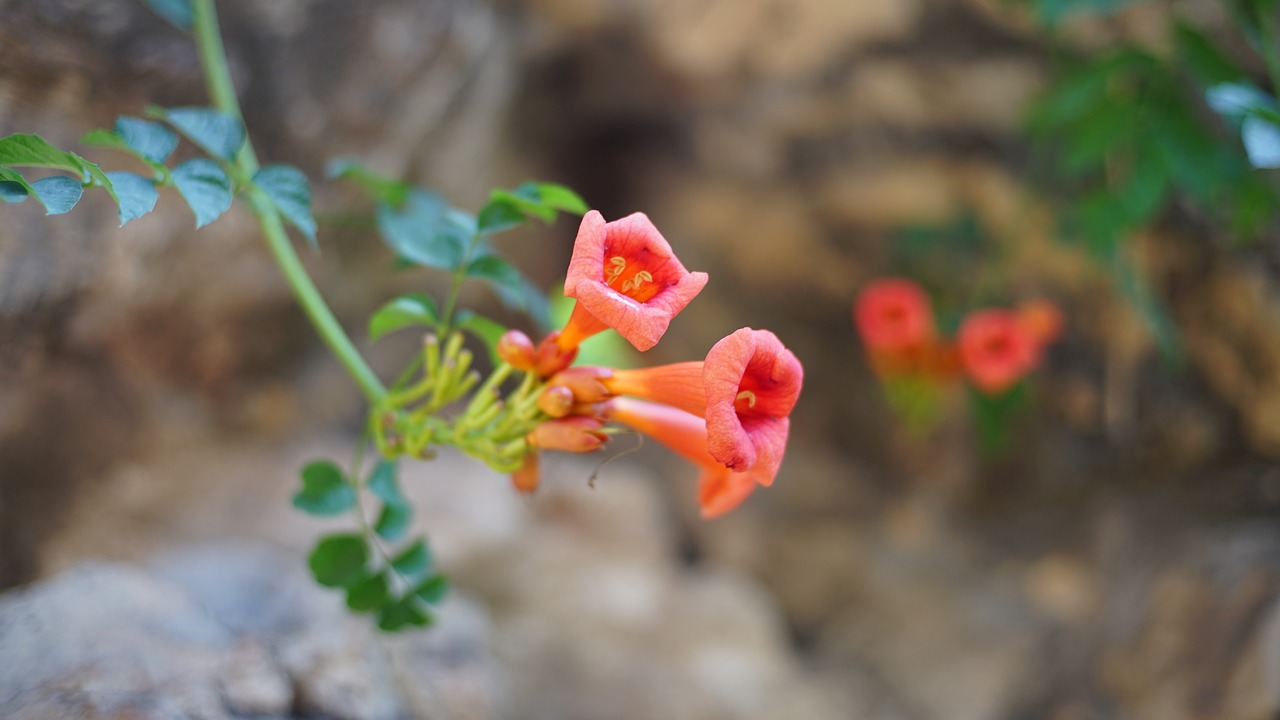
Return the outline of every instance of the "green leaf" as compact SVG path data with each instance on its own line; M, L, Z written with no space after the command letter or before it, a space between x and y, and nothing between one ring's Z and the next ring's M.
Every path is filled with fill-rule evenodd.
M395 557L392 561L392 566L403 576L409 579L418 577L430 571L432 561L424 540L419 539Z
M505 326L491 319L468 310L461 310L457 316L457 323L459 328L471 333L483 341L491 350L495 348L499 339L508 330Z
M1242 78L1246 75L1204 34L1197 28L1183 21L1177 21L1175 25L1175 38L1179 58L1204 85L1212 85L1229 82Z
M0 199L7 203L16 203L24 201L29 195L25 184L8 180L0 180Z
M1099 166L1115 150L1129 146L1138 131L1139 116L1128 103L1104 101L1097 104L1073 126L1072 130L1063 140L1066 149L1061 164L1066 172L1074 174Z
M383 305L370 318L368 331L370 340L374 341L393 331L412 326L434 326L438 321L438 313L435 303L429 296L416 293L399 297Z
M439 603L448 591L449 587L449 583L446 577L440 574L434 574L419 585L414 589L413 594L426 603L434 605Z
M80 182L66 176L58 175L40 179L30 183L35 195L44 204L48 215L64 214L72 209L82 196L83 188Z
M1106 14L1114 12L1129 4L1134 4L1143 0L1033 0L1037 17L1043 24L1051 26L1060 23L1072 15L1089 12L1102 14Z
M412 595L408 595L394 604L384 607L380 613L378 625L381 630L388 632L394 632L409 626L422 627L430 625L433 621L431 615L424 609L420 607Z
M397 462L383 459L377 464L366 483L369 490L385 503L394 504L404 504L408 502L400 490L397 478Z
M293 505L304 512L319 516L329 516L341 514L353 508L357 501L356 490L343 473L334 463L327 461L318 461L308 464L301 472L303 487L293 498Z
M1276 107L1276 101L1264 92L1247 82L1223 83L1209 88L1205 93L1206 102L1214 111L1226 117L1241 118L1250 114L1274 111Z
M478 257L469 264L465 272L468 277L485 280L507 306L528 312L542 326L549 326L549 316L545 294L524 277L513 265L498 255L491 254Z
M411 527L412 519L412 508L407 504L394 504L388 503L383 506L375 526L375 531L380 537L389 542L397 541L404 536Z
M162 116L180 132L197 145L213 156L229 161L233 160L245 140L245 130L239 119L215 109L202 107L159 109Z
M314 249L316 245L316 226L311 207L312 198L307 178L299 169L286 165L270 165L262 168L254 177L253 181L271 200L287 221L303 234Z
M458 237L456 233L449 230L446 214L447 206L439 196L422 190L414 190L399 211L388 205L380 203L375 214L381 239L400 257L419 265L451 270L456 267L464 255L467 239Z
M322 538L310 556L309 565L314 577L319 584L329 587L343 587L348 586L362 579L368 559L368 549L363 538L359 535L349 534L347 535L333 535Z
M145 0L146 4L158 15L171 24L182 30L191 30L194 22L194 13L191 0Z
M1245 118L1241 127L1242 138L1249 161L1254 167L1270 169L1280 168L1280 127L1261 117L1250 116Z
M554 183L536 183L542 204L553 209L581 216L590 209L586 202L575 192L566 186Z
M73 153L62 151L37 135L31 134L14 134L0 139L0 166L42 167L69 171L81 176L85 175L84 161Z
M491 201L482 208L478 216L477 224L479 232L488 235L492 235L522 224L526 221L526 217L513 202L503 199L496 199Z
M385 573L378 573L350 585L347 590L346 604L352 610L358 612L365 612L377 610L386 605L389 599L389 589Z
M116 132L109 130L99 128L90 131L81 137L79 141L82 144L87 146L122 150L129 152L134 152Z
M500 190L494 190L491 195L491 202L495 201L508 203L527 217L537 218L548 224L555 220L556 210L542 204L541 194L536 184L532 183L524 183L514 191Z
M115 133L127 147L146 161L156 164L163 164L178 146L178 135L160 123L129 116L118 116L115 125Z
M326 165L326 176L332 179L344 179L356 183L378 202L390 206L394 209L400 208L410 195L412 188L406 183L379 175L369 170L356 160L351 158L335 158Z
M130 221L139 217L153 210L158 198L158 192L151 180L129 172L111 172L106 174L111 180L116 192L120 222L121 227Z
M233 200L231 181L221 167L214 161L204 158L196 158L181 163L172 170L172 177L179 191L195 214L197 230L215 220L229 209Z

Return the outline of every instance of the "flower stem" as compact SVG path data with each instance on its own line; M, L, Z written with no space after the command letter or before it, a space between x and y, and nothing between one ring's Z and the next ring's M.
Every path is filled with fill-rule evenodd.
M257 217L268 248L299 303L322 339L351 376L371 404L377 406L383 403L386 391L382 383L365 361L332 313L308 275L290 242L278 213L260 192L251 188L247 196L248 203ZM214 105L218 110L242 120L242 112L233 86L219 29L213 0L193 0L194 20L193 28L204 78ZM246 178L252 178L259 168L257 157L248 136L236 159L236 166Z

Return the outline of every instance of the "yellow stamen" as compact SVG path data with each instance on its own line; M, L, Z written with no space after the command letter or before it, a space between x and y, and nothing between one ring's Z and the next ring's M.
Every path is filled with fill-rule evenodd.
M621 291L625 293L634 290L639 290L642 285L646 282L653 282L653 275L647 270L638 271L630 280L624 282L621 287Z
M610 268L606 272L606 284L612 284L625 271L627 263L626 259L620 256L615 256L609 259Z
M736 396L735 401L739 401L746 399L748 408L754 408L756 404L756 395L751 391L747 390L743 390Z

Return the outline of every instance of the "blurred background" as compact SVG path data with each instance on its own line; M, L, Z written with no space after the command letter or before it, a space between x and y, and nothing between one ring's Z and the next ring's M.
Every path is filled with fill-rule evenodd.
M242 207L197 233L185 204L165 192L155 213L118 231L111 201L91 195L70 215L46 218L35 202L3 207L0 225L0 589L0 613L45 613L93 636L107 625L125 657L113 671L83 669L84 635L24 656L11 634L8 687L33 717L851 718L904 719L1277 718L1280 709L1280 308L1274 179L1251 165L1236 127L1204 102L1207 87L1241 79L1265 88L1279 21L1267 1L734 0L243 0L219 4L230 63L259 155L301 167L312 179L322 252L304 256L320 288L356 338L373 309L400 291L443 292L443 273L396 270L356 192L322 178L327 159L349 155L478 210L491 188L536 179L567 183L609 219L644 210L689 266L712 279L645 362L696 359L739 326L773 329L804 363L807 377L779 480L725 519L698 520L692 469L653 446L609 465L588 488L595 461L548 459L539 495L516 498L505 479L452 455L405 469L404 483L456 592L437 628L416 639L383 639L305 576L305 551L326 525L288 506L307 458L347 458L365 414L360 395L305 322ZM60 147L143 107L207 104L191 39L131 0L0 0L0 134L37 131ZM890 274L916 279L933 295L944 329L968 309L1047 297L1063 309L1066 329L1031 377L997 451L984 450L971 395L960 383L936 394L926 423L907 423L866 360L850 312L861 287ZM568 217L498 241L544 288L561 282L577 223ZM375 368L391 376L418 343L409 332L367 348ZM477 284L462 302L529 329Z

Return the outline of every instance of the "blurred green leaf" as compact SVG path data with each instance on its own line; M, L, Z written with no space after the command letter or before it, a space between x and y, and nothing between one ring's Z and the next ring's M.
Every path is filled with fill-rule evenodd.
M466 273L469 277L485 280L504 303L510 307L529 313L542 328L549 324L549 316L545 294L520 273L511 263L497 255L484 255L473 260L468 266Z
M541 204L552 209L581 216L589 210L589 206L578 194L566 186L560 184L543 182L536 184Z
M390 598L387 580L384 573L377 573L352 584L347 589L347 595L346 602L349 609L358 612L367 612L377 610L385 606Z
M1232 61L1204 34L1197 28L1187 22L1179 20L1175 24L1175 38L1178 57L1203 84L1207 86L1230 82L1245 77L1244 72Z
M1245 118L1241 127L1241 133L1244 146L1250 162L1253 166L1259 168L1272 169L1280 167L1280 127L1266 119L1252 115Z
M419 265L449 270L454 269L461 261L466 249L468 238L460 237L455 223L450 222L447 212L448 208L443 199L433 193L415 189L410 194L401 209L397 210L386 204L379 205L376 214L378 229L383 241L400 257Z
M1128 5L1136 4L1145 0L1031 0L1037 17L1041 23L1051 26L1062 22L1071 16L1084 13L1105 14L1114 12Z
M407 504L384 504L375 525L375 532L386 541L393 542L402 538L410 528L412 523L412 507Z
M194 158L177 165L171 172L175 184L195 215L197 229L202 227L217 219L230 208L233 198L231 181L221 167L215 162L206 158Z
M85 173L84 160L73 153L62 151L37 135L29 134L13 134L0 139L0 166L27 167L37 167L66 170L82 177Z
M128 222L152 211L158 199L158 192L154 184L148 179L133 173L120 171L107 173L115 189L118 206L118 213L121 228Z
M449 583L446 577L440 574L434 574L417 586L414 590L413 594L426 603L434 605L439 603L447 593L449 588Z
M481 340L489 350L492 358L497 362L501 360L496 356L496 348L498 341L507 329L504 325L472 311L464 309L457 314L457 325L460 329L469 332Z
M526 217L513 201L505 199L493 199L482 208L478 216L478 231L485 234L494 234L522 224L526 221Z
M418 602L412 595L408 595L395 603L384 607L380 613L378 625L381 630L388 632L394 632L407 627L424 627L430 625L434 620L425 609L419 607Z
M313 551L309 559L309 566L317 582L325 587L344 587L364 579L364 570L368 560L368 550L364 540L360 535L333 535L322 538Z
M1263 114L1276 111L1277 103L1273 98L1246 81L1214 85L1205 91L1205 101L1216 112L1227 117L1240 118L1250 114Z
M430 570L432 561L424 540L418 539L395 557L392 561L392 566L403 576L407 579L412 579L422 576Z
M353 508L357 501L355 488L347 479L342 471L334 463L327 461L316 461L305 466L301 473L302 489L293 496L293 505L304 512L319 516L329 516L341 514Z
M415 293L399 297L385 304L374 313L369 322L368 334L371 341L377 340L388 333L410 326L423 326L432 327L438 323L438 312L434 300L425 294Z
M367 482L367 486L371 492L385 503L398 504L406 504L406 499L400 489L397 477L397 463L393 460L382 459L376 465Z
M192 7L191 0L145 0L146 4L158 15L171 24L180 29L189 31L192 27L194 22L194 12Z
M260 169L253 178L253 183L265 193L288 223L292 225L302 233L314 250L316 246L316 222L312 214L312 198L307 178L301 170L287 165L268 165Z
M387 205L394 210L400 208L409 197L412 191L411 186L401 181L385 177L373 172L353 158L342 157L331 160L326 167L326 175L332 179L344 179L355 183L380 204Z
M530 182L521 185L513 191L501 190L494 190L491 195L491 201L504 202L515 208L527 217L539 219L546 223L552 223L557 215L556 210L543 204L541 194L536 184Z

